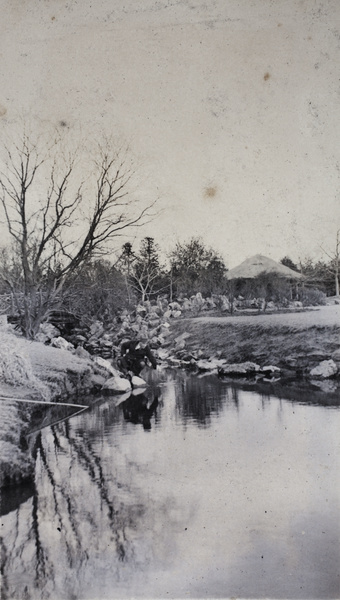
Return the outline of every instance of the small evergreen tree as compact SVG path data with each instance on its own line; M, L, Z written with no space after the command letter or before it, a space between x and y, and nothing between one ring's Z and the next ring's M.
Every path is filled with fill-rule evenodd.
M129 297L134 294L143 302L155 296L161 292L168 289L169 285L168 277L160 262L159 253L159 247L155 242L154 238L150 237L146 237L141 241L139 253L133 253L132 244L128 242L123 245L123 251L119 259L118 263L121 270L124 274Z
M280 260L281 264L297 272L299 272L299 269L297 265L287 256L286 256Z

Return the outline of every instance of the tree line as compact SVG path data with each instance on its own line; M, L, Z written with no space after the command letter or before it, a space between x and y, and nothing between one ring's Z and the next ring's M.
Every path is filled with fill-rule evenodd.
M14 311L20 316L22 330L25 336L33 339L38 331L41 323L49 317L51 311L62 308L88 318L98 318L110 322L121 309L163 294L172 300L181 296L191 296L199 292L205 297L215 294L235 294L235 289L227 277L227 266L219 253L209 247L197 236L184 243L179 243L165 256L153 237L144 237L137 248L130 242L125 242L112 254L112 246L116 247L121 236L130 236L133 230L141 227L154 217L155 201L142 201L134 190L133 181L135 172L125 148L117 148L109 142L100 144L83 158L79 169L78 153L66 151L57 135L44 142L38 138L34 140L24 133L18 144L13 143L3 149L0 185L3 217L11 242L0 250L0 294L11 294ZM307 259L303 264L295 265L288 256L281 262L303 273L306 283L327 294L339 293L339 252L340 240L338 232L335 254L328 257L328 261L314 263ZM274 293L275 286L272 279L247 283L249 289L241 288L236 291L252 295Z

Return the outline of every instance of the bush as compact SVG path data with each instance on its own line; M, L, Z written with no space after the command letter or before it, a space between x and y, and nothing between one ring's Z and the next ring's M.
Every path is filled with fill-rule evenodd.
M325 305L326 303L326 294L323 292L317 289L313 288L309 289L304 289L301 295L301 301L304 307L305 306L312 306Z

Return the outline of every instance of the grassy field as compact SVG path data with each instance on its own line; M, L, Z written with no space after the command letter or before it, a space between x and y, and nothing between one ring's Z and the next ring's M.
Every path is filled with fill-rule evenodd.
M206 357L219 356L232 363L250 360L262 364L270 364L289 368L293 366L301 367L314 365L321 360L330 358L333 352L340 347L340 305L322 307L318 309L288 313L260 314L239 316L217 317L206 316L173 321L171 329L173 340L185 331L191 335L186 338L186 348L192 352L201 350Z

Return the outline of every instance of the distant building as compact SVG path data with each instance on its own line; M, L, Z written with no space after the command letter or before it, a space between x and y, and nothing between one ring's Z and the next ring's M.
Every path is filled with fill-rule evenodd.
M291 280L300 280L304 277L300 273L293 270L286 266L260 254L259 254L247 259L238 266L232 269L227 272L227 277L229 280L238 279L253 279L264 273L269 274L273 274Z

